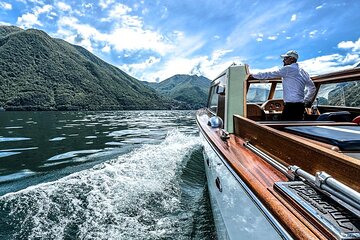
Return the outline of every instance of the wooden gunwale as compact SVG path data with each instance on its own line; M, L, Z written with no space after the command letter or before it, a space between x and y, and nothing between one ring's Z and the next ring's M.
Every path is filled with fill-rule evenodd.
M272 121L274 122L269 121L267 122L259 122L260 124L274 128L278 129L280 130L290 126L345 126L343 125L350 126L356 126L357 124L349 122L343 123L345 122L331 122L313 121L309 122L303 121L296 121L292 122L290 121L286 123L283 122L285 121L280 122Z
M226 141L221 140L221 130L217 129L213 129L207 125L207 121L200 117L208 114L204 110L202 113L198 112L196 120L207 141L219 152L227 163L234 171L246 184L250 189L282 225L294 237L298 239L328 239L330 235L327 233L321 232L292 206L285 201L273 188L274 183L277 182L287 181L287 178L277 170L243 145L245 142L240 138L230 133L230 138Z

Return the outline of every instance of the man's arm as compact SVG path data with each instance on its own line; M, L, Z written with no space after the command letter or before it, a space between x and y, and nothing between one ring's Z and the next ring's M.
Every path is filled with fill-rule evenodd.
M276 71L268 72L259 73L255 74L251 74L251 76L255 79L268 79L277 78L281 78L286 76L288 70L287 67L282 67L282 68Z
M316 90L316 88L313 82L309 76L307 80L305 83L305 87L307 91L304 99L305 104L309 105L309 103L311 103L315 96Z

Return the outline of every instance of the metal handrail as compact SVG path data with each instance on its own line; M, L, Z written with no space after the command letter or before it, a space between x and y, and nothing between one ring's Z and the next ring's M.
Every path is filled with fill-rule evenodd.
M311 185L322 192L359 217L360 217L360 193L359 193L347 186L335 179L330 175L325 172L317 172L315 176L308 173L297 166L290 166L288 171L292 172L295 176L300 177L304 179Z
M253 145L249 142L248 141L244 143L244 146L248 148L262 158L268 163L290 179L290 180L294 180L295 177L294 176L291 172L289 172L287 167L276 160Z
M262 158L268 163L286 176L287 176L289 180L294 180L299 179L307 182L313 187L319 190L326 195L353 213L360 218L360 193L354 190L335 179L330 175L325 172L317 172L315 176L303 170L299 167L294 165L287 167L279 162L250 143L245 141L244 146L246 147Z

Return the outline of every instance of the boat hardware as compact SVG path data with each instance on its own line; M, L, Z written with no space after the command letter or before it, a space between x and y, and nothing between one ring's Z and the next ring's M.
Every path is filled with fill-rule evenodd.
M360 193L359 193L338 181L325 172L317 172L315 176L308 173L297 166L289 166L289 170L296 176L300 177L307 181L310 185L319 190L326 195L331 198L357 216L360 217Z
M216 186L220 192L222 192L222 188L221 183L219 177L217 177L215 181Z
M221 134L220 138L224 141L225 141L230 138L230 136L228 132L223 129L221 130Z
M360 226L358 217L327 195L317 189L303 179L302 181L275 182L274 187L278 192L284 196L291 205L300 207L304 210L315 220L320 223L324 230L329 232L330 234L326 234L328 239L332 239L345 240L360 239Z
M246 147L255 153L262 158L268 163L272 166L274 167L291 180L295 180L295 175L291 172L288 169L288 168L276 160L253 145L248 141L244 143L245 148Z

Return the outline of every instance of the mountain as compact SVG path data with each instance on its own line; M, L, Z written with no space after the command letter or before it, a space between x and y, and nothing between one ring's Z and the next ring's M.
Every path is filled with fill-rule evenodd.
M133 109L165 109L178 108L178 103L159 94L151 88L117 68L105 62L82 47L70 44L63 40L52 38L44 32L35 29L23 30L17 27L5 26L0 26L0 106L8 110L99 110L122 109L126 110Z
M205 77L201 76L191 75L182 75L178 74L180 75L175 75L161 82L157 83L147 83L147 85L153 88L160 93L166 96L181 102L185 104L186 108L197 109L206 106L209 89L211 83L209 79Z

